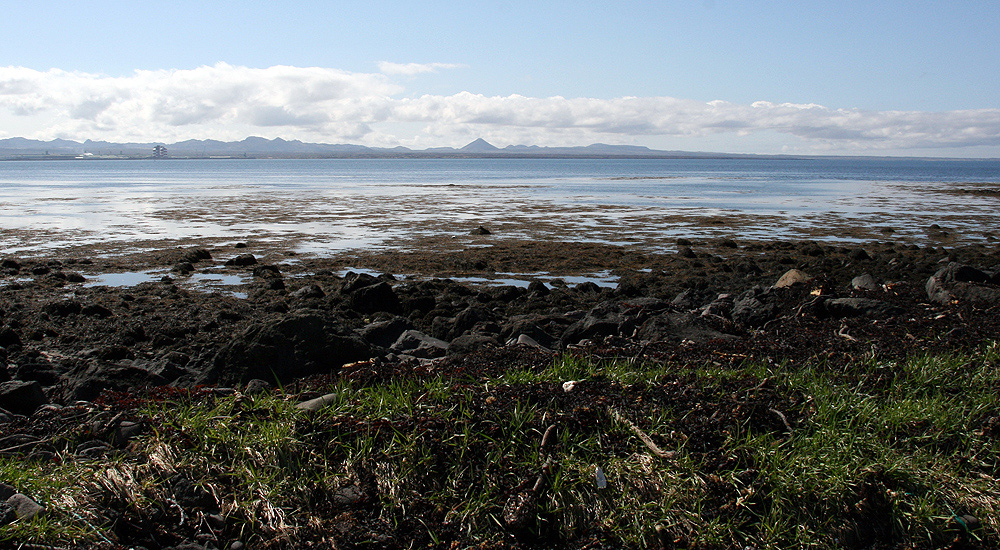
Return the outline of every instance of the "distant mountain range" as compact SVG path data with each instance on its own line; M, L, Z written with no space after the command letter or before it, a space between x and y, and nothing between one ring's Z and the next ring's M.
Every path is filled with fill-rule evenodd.
M480 138L460 148L442 147L417 150L404 147L376 148L361 145L308 143L297 140L271 139L249 137L241 141L225 142L214 140L188 140L175 143L117 143L89 140L82 142L60 139L44 141L15 137L0 140L0 159L134 158L152 158L154 147L160 145L167 147L167 158L422 158L464 157L471 158L500 157L538 157L561 158L585 157L598 158L744 158L761 156L752 155L655 150L640 146L596 144L572 147L545 147L534 145L515 145L499 148Z

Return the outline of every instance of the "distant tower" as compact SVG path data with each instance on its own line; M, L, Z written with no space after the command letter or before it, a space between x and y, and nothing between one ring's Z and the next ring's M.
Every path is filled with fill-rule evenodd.
M166 147L162 145L155 145L153 152L153 158L166 158L168 155Z

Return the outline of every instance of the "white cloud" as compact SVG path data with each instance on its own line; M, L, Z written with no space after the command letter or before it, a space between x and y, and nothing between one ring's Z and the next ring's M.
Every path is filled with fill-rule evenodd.
M436 72L440 69L446 69L463 68L462 64L432 63L423 64L415 63L409 63L403 64L384 61L378 63L379 70L384 74L389 75L398 75L411 76L423 73L431 73Z
M405 89L388 74L406 75L453 66L445 64L381 64L382 73L352 73L329 68L280 66L258 69L220 64L187 70L137 71L129 76L117 77L58 70L40 71L18 67L0 67L0 128L32 128L24 137L38 138L103 139L119 141L172 141L192 138L241 139L250 135L328 142L424 146L464 144L471 137L482 136L496 144L533 143L544 145L577 145L598 142L640 142L644 139L703 140L718 136L784 136L784 145L800 150L866 151L990 147L1000 150L1000 108L940 112L839 110L818 105L759 101L751 104L658 97L584 98L508 96L486 96L469 92L402 98Z

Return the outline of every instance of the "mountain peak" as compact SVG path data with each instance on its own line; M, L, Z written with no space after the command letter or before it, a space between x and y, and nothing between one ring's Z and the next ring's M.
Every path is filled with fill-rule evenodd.
M499 149L486 141L482 138L477 138L477 139L461 148L460 151L469 152L492 152L499 151Z

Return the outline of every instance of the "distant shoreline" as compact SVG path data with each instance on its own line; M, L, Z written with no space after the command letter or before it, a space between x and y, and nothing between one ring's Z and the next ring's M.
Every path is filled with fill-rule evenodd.
M118 143L88 140L83 142L64 140L41 141L22 138L0 139L0 160L20 161L57 160L242 159L535 159L632 159L785 160L871 159L879 160L996 161L1000 158L963 158L908 156L761 154L665 150L657 150L642 146L595 144L585 146L549 147L530 145L513 145L502 148L496 147L480 138L460 148L437 147L420 150L401 147L383 148L349 144L328 144L250 137L241 141L191 140L169 144L159 143ZM155 148L161 151L159 156L153 153Z

